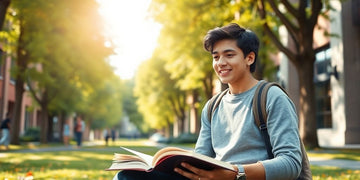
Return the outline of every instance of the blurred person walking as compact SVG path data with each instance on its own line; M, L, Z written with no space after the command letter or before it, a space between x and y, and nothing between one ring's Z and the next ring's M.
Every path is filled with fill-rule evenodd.
M115 143L116 136L116 132L115 129L111 129L111 134L112 142Z
M108 146L108 142L110 137L109 130L108 129L104 129L103 136L104 134L105 145Z
M85 124L83 120L82 120L80 116L77 116L76 118L75 131L75 135L77 143L77 148L80 148L82 144L82 135L85 129Z
M66 119L63 127L63 142L65 146L68 146L69 144L70 134L70 130L69 121L70 120Z
M6 117L2 122L0 128L2 132L2 137L0 141L0 145L2 144L4 145L6 150L10 149L9 148L10 140L10 125L11 119L9 111L6 115Z

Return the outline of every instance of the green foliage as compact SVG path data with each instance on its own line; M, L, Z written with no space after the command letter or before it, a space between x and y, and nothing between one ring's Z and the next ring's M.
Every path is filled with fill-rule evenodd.
M26 129L25 133L20 138L20 140L26 142L35 141L39 141L40 137L40 128L38 127L31 127L27 129Z
M137 103L139 110L143 115L145 122L152 128L160 129L167 127L174 121L174 117L180 114L184 113L185 97L185 92L176 87L175 81L170 78L170 74L165 70L164 65L164 59L158 58L161 52L156 51L153 56L150 60L144 62L139 68L139 70L136 76L135 95L138 98Z
M117 76L114 75L113 70L105 59L112 53L112 47L105 47L106 40L103 34L103 22L98 12L98 5L95 0L71 1L40 0L32 1L19 0L13 2L11 21L13 27L21 27L13 29L13 32L20 28L23 39L17 46L21 53L26 55L26 59L22 60L26 67L24 71L18 68L15 72L25 78L34 99L42 109L43 113L48 110L53 117L61 112L67 114L75 112L82 114L90 122L103 122L91 124L91 127L96 127L113 126L120 120L122 109L121 88L122 84ZM46 130L46 126L42 126L42 130ZM45 119L40 121L44 123Z
M145 133L149 131L149 127L145 125L143 116L142 115L138 110L138 107L136 103L137 99L134 95L135 81L136 80L132 79L130 80L126 80L123 82L124 84L123 99L122 103L123 105L124 114L128 116L130 120L140 131Z
M163 25L159 40L159 48L166 62L165 63L166 70L170 73L172 79L176 80L176 85L185 90L200 89L208 91L204 94L212 93L209 88L203 88L206 86L212 86L204 83L209 83L206 79L213 78L214 74L212 68L211 57L209 53L205 52L202 46L202 40L208 30L231 21L233 17L233 13L229 7L231 1L224 0L220 1L204 0L190 0L178 1L174 0L170 1L154 0L151 5L151 11L156 21L157 21Z
M123 84L118 76L113 76L112 79L104 79L105 84L100 84L93 89L93 90L83 102L85 105L83 111L80 111L80 113L85 115L86 119L88 119L92 121L91 128L103 128L116 126L121 119L123 106L122 101L123 95L120 93L123 92Z
M195 144L198 138L198 134L196 134L185 133L181 134L179 137L171 138L169 141L169 143L174 144L180 144L191 143Z
M7 42L5 43L1 43L2 47L1 49L9 55L12 56L15 54L17 45L17 41L20 31L20 27L18 23L17 22L17 18L15 18L16 14L16 12L14 9L14 8L9 7L6 14L3 28L0 32L0 41L3 42Z

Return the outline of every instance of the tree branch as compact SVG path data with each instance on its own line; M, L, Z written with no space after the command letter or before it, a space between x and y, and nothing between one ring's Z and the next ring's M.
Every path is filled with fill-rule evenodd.
M298 18L299 24L303 24L306 23L307 18L306 15L306 10L307 2L304 0L300 0L299 5L299 10L298 8L299 16Z
M275 0L268 0L269 3L272 8L276 14L279 18L280 20L284 25L289 33L289 34L293 41L297 51L299 51L299 42L300 40L298 36L295 35L298 34L299 30L300 30L299 27L294 26L294 24L289 21L289 19L282 13L280 11L278 7L274 1ZM296 18L299 23L299 17L296 17L295 15L295 20ZM265 0L261 0L263 1Z
M176 117L180 117L182 115L179 113L179 109L177 108L176 101L173 97L169 96L168 98L170 102L170 104L173 106L171 108L174 112L176 116Z
M311 7L312 9L311 8L312 13L309 20L310 22L310 26L314 28L317 23L318 17L321 11L322 7L322 5L321 0L315 0L311 1L312 3Z
M292 52L281 43L278 37L276 37L272 30L270 28L266 22L263 26L264 26L265 32L272 40L277 48L286 55L289 59L294 60L296 59L296 57L294 53Z
M286 55L289 59L293 59L294 60L296 56L287 48L283 45L273 32L268 25L266 21L265 21L263 25L265 32L271 39L274 43L277 48ZM265 20L266 18L266 13L264 8L264 4L263 0L261 0L257 7L258 7L258 9L261 19Z
M42 102L40 97L38 97L34 89L31 84L30 78L27 78L27 85L29 88L29 90L36 101L40 104L42 103L40 102Z
M282 23L283 23L290 33L291 34L296 34L298 32L299 28L298 28L292 23L289 20L282 12L281 13L277 5L274 1L275 0L268 0L269 3L275 13ZM299 40L295 39L293 40L297 41ZM295 18L297 18L296 15ZM265 0L261 0L263 1Z
M285 7L293 16L297 17L299 16L299 12L290 4L288 0L281 0L281 2Z

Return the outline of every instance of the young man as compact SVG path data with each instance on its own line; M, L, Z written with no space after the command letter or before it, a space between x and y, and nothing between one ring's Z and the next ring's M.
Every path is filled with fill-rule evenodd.
M207 108L208 104L204 107L201 118L201 131L194 151L224 161L229 162L235 166L239 174L238 179L245 179L239 176L245 174L246 179L264 179L270 180L275 179L296 179L301 171L301 149L298 130L298 120L293 103L283 91L277 87L272 87L269 89L266 107L268 114L267 126L274 158L269 160L263 137L259 129L254 122L252 110L252 101L256 88L260 82L251 75L255 70L255 63L257 59L259 45L259 41L256 35L252 32L243 28L236 24L231 24L221 28L216 28L208 32L204 41L204 48L211 53L213 57L213 68L222 83L226 83L229 87L229 91L221 100L219 105L213 114L211 122L207 119ZM176 169L176 171L192 180L209 179L235 180L235 173L222 170L207 171L195 168L188 164L184 164L185 168L189 169L192 173Z
M220 80L229 85L229 91L221 100L219 105L214 112L211 123L207 116L208 102L203 109L201 119L201 128L198 140L195 148L195 152L209 156L219 160L231 163L238 172L221 169L216 169L209 171L194 167L190 164L182 163L182 166L190 171L185 171L179 168L173 170L188 179L195 180L232 180L237 179L258 180L265 179L269 180L290 179L296 179L300 173L301 169L301 151L298 130L298 121L293 103L283 91L275 86L269 89L266 107L268 113L267 126L271 144L273 149L274 159L268 159L266 147L260 131L254 122L252 110L252 101L256 88L260 82L251 75L255 70L255 63L258 55L259 41L256 35L252 32L243 28L236 24L232 24L220 28L216 28L209 31L204 40L204 48L211 53L213 57L213 68ZM135 172L125 172L126 173L133 174L140 174Z

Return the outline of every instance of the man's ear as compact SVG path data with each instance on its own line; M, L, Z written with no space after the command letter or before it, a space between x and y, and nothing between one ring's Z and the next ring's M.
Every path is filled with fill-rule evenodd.
M254 52L250 52L246 57L246 62L248 66L249 64L249 66L255 62L255 53Z

